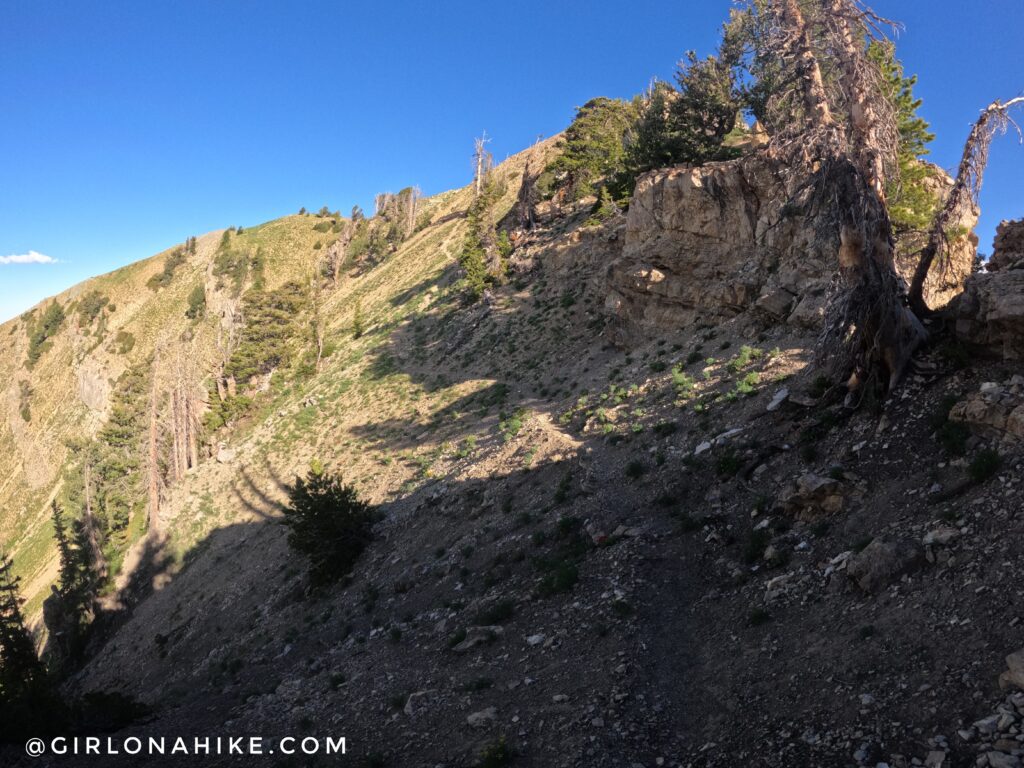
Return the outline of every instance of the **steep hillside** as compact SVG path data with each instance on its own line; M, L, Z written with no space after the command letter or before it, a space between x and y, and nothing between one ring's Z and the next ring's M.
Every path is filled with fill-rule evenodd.
M307 331L291 338L297 365L256 381L253 409L205 436L197 461L159 490L159 514L132 516L127 558L94 629L88 664L67 683L68 692L121 691L152 706L154 715L118 736L209 733L346 735L352 764L370 766L796 766L973 764L978 752L1012 755L994 740L1020 720L997 686L1005 655L1022 645L1011 577L1023 561L1019 446L1008 422L1024 388L1010 361L974 361L952 337L919 359L905 387L887 403L847 410L812 365L816 313L826 289L828 261L797 258L812 221L770 205L720 205L720 179L739 179L738 163L647 174L628 214L595 215L593 198L533 205L535 227L515 230L508 283L467 304L458 265L474 191L469 186L422 202L430 220L377 263L351 264L321 295L328 354L318 370L301 362L315 345ZM158 291L148 286L176 249L57 296L69 317L29 371L26 319L5 327L4 532L36 614L55 574L46 503L58 494L67 441L108 425L121 374L139 362L158 371L156 391L172 396L185 360L202 373L203 406L216 407L219 352L239 298L216 264L224 251L266 254L261 276L268 290L309 280L329 240L324 218L300 214L234 233L205 235ZM343 473L380 512L373 542L349 579L325 591L310 590L305 560L289 549L279 514L290 484L315 459ZM504 184L497 215L517 214L522 182L557 151L553 139L515 156L495 170ZM76 309L92 290L110 298L85 332ZM970 726L999 706L1011 708L1004 729ZM187 318L190 294L205 285L206 318ZM29 381L31 420L22 418L21 380ZM155 415L174 421L162 394ZM276 760L280 766L337 763ZM778 232L767 248L756 232Z

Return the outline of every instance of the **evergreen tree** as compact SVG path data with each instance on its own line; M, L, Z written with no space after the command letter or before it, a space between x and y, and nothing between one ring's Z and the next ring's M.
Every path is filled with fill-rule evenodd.
M887 192L890 216L897 232L925 229L931 222L939 202L928 188L927 182L934 171L921 159L930 152L927 145L936 137L929 130L929 125L918 113L923 101L914 97L913 88L917 82L917 76L905 77L902 63L895 56L895 46L891 41L873 41L868 48L869 59L879 68L886 92L896 113L900 139L898 159L899 177L890 182Z
M144 506L144 494L142 490L139 470L145 424L143 419L148 393L147 379L144 366L136 366L126 371L118 382L109 419L99 434L100 455L96 466L97 502L103 513L101 521L108 531L117 534L117 543L124 544L124 533L130 521Z
M289 342L296 334L295 320L307 303L305 289L297 282L290 282L273 291L249 291L243 301L243 314L245 318L245 325L241 333L239 343L226 368L226 374L234 377L239 384L246 384L255 376L267 373L289 362L291 356Z
M57 546L60 565L60 593L65 595L74 589L78 582L78 563L71 546L63 510L55 500L51 504L51 515L54 531L54 536Z
M27 693L45 677L45 671L36 654L32 638L25 624L21 610L22 600L19 590L20 578L12 575L12 561L0 551L0 694L8 700Z
M578 109L577 114L565 133L563 153L549 165L548 170L564 178L562 184L568 191L570 199L575 200L595 193L597 183L602 179L618 174L623 170L626 155L623 137L636 120L636 106L624 100L599 97L591 100Z
M361 305L361 300L357 298L355 301L353 312L353 327L352 325L353 338L358 339L363 335L365 329L364 324L364 320Z
M311 578L314 584L322 585L335 581L348 573L372 538L373 509L360 499L354 487L345 485L339 475L327 472L319 462L314 461L305 478L298 478L290 491L290 504L284 511L284 523L289 529L288 541L290 546L308 557L311 564Z
M19 578L12 574L12 561L0 551L0 742L19 741L28 736L45 735L60 727L64 713L60 702L55 698L44 666L37 656L33 639L25 623L21 609L22 601L19 589Z
M471 298L479 299L488 286L504 278L503 258L500 250L496 228L494 207L505 192L492 171L488 171L482 180L479 194L474 200L467 213L467 233L458 259L465 272L465 281Z

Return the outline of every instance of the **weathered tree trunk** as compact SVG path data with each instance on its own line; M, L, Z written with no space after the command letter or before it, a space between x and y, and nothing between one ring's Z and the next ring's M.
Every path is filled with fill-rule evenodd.
M879 110L873 103L882 97L867 78L869 64L863 44L865 29L850 22L864 17L852 0L822 0L827 28L821 32L838 55L838 76L850 112L846 132L836 120L825 87L811 32L796 0L782 0L777 14L784 32L783 58L794 61L804 104L806 128L802 135L784 137L787 150L811 179L812 203L823 223L828 222L838 243L838 276L819 346L819 359L827 364L833 375L845 378L851 394L867 386L893 387L900 381L915 350L928 338L921 323L903 306L901 282L895 270L893 231L883 195L885 147L880 129Z
M151 386L149 408L148 459L147 473L148 479L148 528L151 532L159 529L159 514L160 488L158 468L159 453L158 448L159 424L158 414L157 369L157 358L154 362Z
M486 135L485 130L480 138L475 139L475 146L474 159L475 163L474 182L474 191L476 198L480 195L483 187L484 179L489 169L489 165L488 154L486 150L486 144L490 141Z
M922 318L932 313L923 296L925 282L936 257L943 255L949 245L949 230L952 222L957 221L968 207L977 203L988 158L990 144L996 133L1010 125L1009 110L1013 107L1024 103L1024 97L1018 97L1007 101L995 101L984 110L972 128L966 140L956 179L945 202L934 218L927 243L923 249L910 286L909 297L910 306Z
M535 223L533 209L535 203L536 191L535 186L538 175L531 174L532 158L529 158L525 165L516 204L516 222L521 229L532 229Z

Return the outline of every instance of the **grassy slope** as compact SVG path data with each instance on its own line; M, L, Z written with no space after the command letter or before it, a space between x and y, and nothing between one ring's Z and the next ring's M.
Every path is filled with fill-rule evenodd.
M31 371L26 367L28 314L0 326L0 377L7 383L0 422L0 545L13 557L31 616L36 617L56 573L47 505L58 489L68 438L98 431L106 414L88 409L79 394L82 371L112 384L128 365L149 359L157 345L174 345L186 329L194 327L197 349L207 365L212 358L219 319L210 315L195 327L184 315L189 291L206 278L221 234L214 232L199 238L198 253L177 269L170 284L156 292L145 283L162 269L170 250L71 288L56 297L69 315L50 347ZM392 460L365 452L372 441L341 437L340 426L358 420L357 414L372 403L388 402L394 418L414 418L428 401L457 397L459 393L412 385L408 376L392 372L372 351L437 292L432 287L456 258L464 234L463 213L472 197L469 188L442 194L422 202L437 222L412 237L385 263L360 276L348 275L327 298L328 336L337 348L321 375L303 385L275 385L273 400L232 438L266 461L286 455L299 460L285 462L291 470L316 452L331 461L351 461L357 479L372 486L374 469ZM315 242L326 244L331 234L314 231L317 217L292 215L252 227L233 239L252 250L264 249L266 285L271 290L289 280L307 282L322 251L314 249ZM235 511L212 517L215 497L221 508L232 506L225 494L223 468L211 461L173 492L167 512L181 552L208 532L215 519L231 519ZM86 291L102 291L114 306L102 337L77 327L76 302ZM525 156L524 152L500 166L508 191L499 206L503 212L513 205ZM324 419L295 404L311 396L332 400L331 419ZM361 339L351 339L352 306L359 299L368 331ZM31 423L20 416L19 380L31 383ZM136 344L128 354L120 354L113 342L119 331L133 334ZM550 142L529 151L548 151ZM180 512L198 512L198 519ZM49 300L36 309L40 315Z

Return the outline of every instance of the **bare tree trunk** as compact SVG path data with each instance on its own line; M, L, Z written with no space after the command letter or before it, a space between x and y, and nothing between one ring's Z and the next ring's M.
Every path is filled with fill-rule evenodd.
M783 0L780 17L784 28L788 30L790 52L797 62L796 69L799 79L807 114L805 118L810 125L817 128L832 126L834 123L820 67L812 46L809 31L802 12L796 0Z
M533 207L535 203L535 185L538 177L531 173L532 157L526 162L517 199L516 216L518 225L524 229L532 229L534 225L534 218Z
M490 142L485 130L480 138L475 139L475 151L474 156L475 162L474 185L474 191L476 198L480 195L482 190L484 178L489 169L489 163L487 159L486 143Z
M1011 108L1024 103L1024 97L1019 97L1006 101L995 101L984 110L972 128L965 143L962 158L954 184L944 204L934 218L927 243L923 249L910 286L909 297L910 306L922 318L932 313L923 296L925 283L934 260L948 249L950 224L958 219L969 206L977 204L988 159L990 144L997 132L1004 131L1012 122L1008 113Z
M827 313L825 330L819 343L819 357L836 376L845 378L851 394L867 386L894 387L903 376L913 352L928 338L921 323L903 306L901 282L895 270L893 231L881 189L884 184L884 147L879 131L878 111L873 103L881 97L868 78L870 64L851 19L862 25L864 16L852 0L823 0L826 43L838 52L839 77L850 111L849 139L834 118L811 33L796 0L779 0L778 17L784 33L782 59L794 61L805 109L806 131L785 137L792 164L803 168L812 181L812 204L832 227L839 245L837 280Z
M158 432L159 428L157 398L157 372L159 356L154 361L152 376L149 407L148 464L147 468L148 484L148 530L154 531L159 529L159 512L160 490L158 471Z

